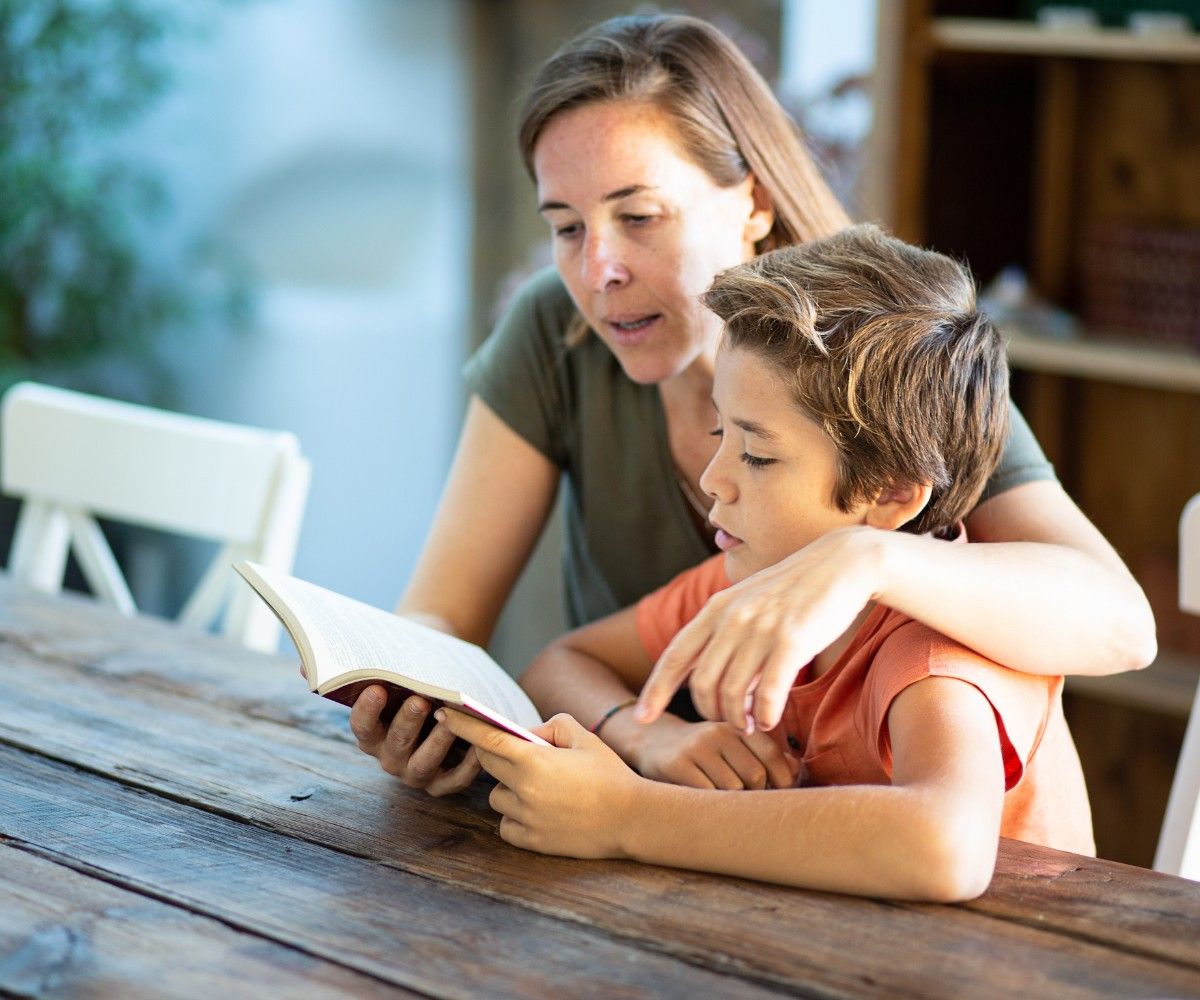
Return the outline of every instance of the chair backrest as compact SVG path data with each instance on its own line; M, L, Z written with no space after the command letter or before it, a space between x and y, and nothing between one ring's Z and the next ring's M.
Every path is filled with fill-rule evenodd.
M6 391L0 411L0 483L5 493L23 497L7 568L12 577L47 592L60 591L68 553L71 548L92 591L129 616L136 611L130 591L94 516L217 541L222 546L179 615L180 624L202 630L220 619L220 632L250 648L273 651L280 629L272 613L247 587L237 585L231 563L244 558L291 571L312 470L293 435L167 412L32 383L20 383Z
M1200 687L1198 687L1185 735L1171 791L1154 862L1155 869L1200 881ZM1185 611L1200 615L1200 494L1196 494L1185 507L1180 522L1179 549L1179 606Z

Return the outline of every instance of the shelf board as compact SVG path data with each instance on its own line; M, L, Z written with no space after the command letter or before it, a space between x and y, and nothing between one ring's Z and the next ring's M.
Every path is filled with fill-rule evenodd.
M1065 686L1068 692L1090 698L1181 718L1188 718L1192 709L1200 676L1200 658L1170 651L1161 651L1155 661L1144 670L1102 677L1068 676Z
M935 18L930 23L930 41L935 51L983 52L1037 56L1179 62L1200 62L1200 34L1138 34L1118 28L1064 29L1048 28L1029 22L975 18Z
M1014 368L1174 391L1200 393L1200 353L1189 349L1129 341L1086 338L1063 340L1053 339L1005 326L1004 330L1009 342L1009 361Z

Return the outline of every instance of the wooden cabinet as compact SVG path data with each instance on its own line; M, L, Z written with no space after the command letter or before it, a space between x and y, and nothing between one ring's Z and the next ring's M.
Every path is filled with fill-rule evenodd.
M1200 35L1152 37L1112 28L1054 32L1022 20L1022 2L883 1L880 6L879 167L875 210L902 236L968 260L982 285L1009 263L1023 267L1040 296L1077 313L1084 305L1089 241L1099 224L1144 225L1200 233ZM1013 391L1072 496L1119 550L1151 598L1159 625L1160 660L1141 674L1069 683L1068 708L1092 795L1100 854L1118 860L1149 865L1200 665L1200 620L1177 611L1177 523L1185 501L1200 489L1200 349L1159 344L1143 331L1136 340L1110 330L1086 329L1078 339L1055 341L1012 329Z

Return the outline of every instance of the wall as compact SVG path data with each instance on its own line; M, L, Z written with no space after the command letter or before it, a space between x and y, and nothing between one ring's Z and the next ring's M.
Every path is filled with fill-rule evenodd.
M445 476L461 415L460 367L468 337L470 214L467 84L462 39L466 5L425 0L296 0L230 4L206 24L206 33L177 45L178 87L133 141L169 179L176 212L159 236L167 253L201 238L226 246L249 265L260 285L254 317L245 332L214 328L176 351L181 408L197 414L295 431L314 466L313 484L295 572L378 605L393 605L416 559ZM152 546L134 559L133 576L169 587L189 571Z

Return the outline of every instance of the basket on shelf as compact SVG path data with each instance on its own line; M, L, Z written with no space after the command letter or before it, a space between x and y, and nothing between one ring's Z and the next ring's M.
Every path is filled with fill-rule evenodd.
M1095 223L1083 232L1081 247L1082 314L1089 328L1200 349L1200 229L1183 229L1122 222Z

